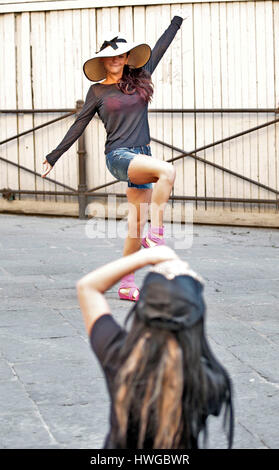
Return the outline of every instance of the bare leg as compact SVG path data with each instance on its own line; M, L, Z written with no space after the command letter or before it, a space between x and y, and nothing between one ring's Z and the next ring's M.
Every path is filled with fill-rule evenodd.
M155 185L153 192L151 203L151 227L163 227L163 216L165 207L171 193L175 176L170 175L170 177L162 175L159 179Z
M163 227L163 215L165 206L169 198L175 179L176 172L174 166L167 162L159 160L140 154L133 158L128 168L128 174L130 181L136 184L142 184L152 182L156 182L153 192L151 202L151 227Z
M152 189L137 188L133 188L128 187L126 192L128 201L131 205L131 209L128 214L128 233L124 243L123 256L131 254L137 251L141 248L141 240L143 232L144 227L146 223L148 215L148 205L150 202L152 193ZM130 292L128 288L126 289L120 289L121 292L125 294ZM136 297L138 292L136 290L132 296Z

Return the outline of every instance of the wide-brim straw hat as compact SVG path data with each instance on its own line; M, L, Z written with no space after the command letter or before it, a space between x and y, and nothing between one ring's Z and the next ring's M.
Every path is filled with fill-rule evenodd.
M106 77L106 72L103 63L100 59L104 57L111 57L120 55L130 51L127 64L137 68L143 67L148 61L151 55L151 49L148 44L139 42L132 42L126 39L124 33L119 32L115 35L106 35L106 37L112 38L104 41L99 51L95 53L95 55L84 63L83 68L84 73L89 80L94 81L100 81Z

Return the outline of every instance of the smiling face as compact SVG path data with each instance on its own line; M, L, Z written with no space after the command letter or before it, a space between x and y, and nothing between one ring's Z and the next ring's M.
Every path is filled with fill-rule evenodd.
M102 60L107 73L116 75L118 74L122 74L124 66L128 61L128 57L127 53L125 53L120 55L112 57L104 57L100 60Z

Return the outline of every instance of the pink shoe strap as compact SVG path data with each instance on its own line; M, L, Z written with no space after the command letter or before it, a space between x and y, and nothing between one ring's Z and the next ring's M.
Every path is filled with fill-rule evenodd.
M164 233L164 225L161 227L151 227L150 225L149 230L149 234L154 233L152 234L156 234L163 235Z
M130 289L129 297L131 293L131 298L132 296L136 288L137 289L139 290L135 283L134 278L134 273L130 274L125 276L121 279L119 289L125 288L126 289Z
M129 299L132 300L138 300L139 296L139 289L135 286L133 287L131 287L129 293ZM137 294L136 298L133 297L134 293L137 289L138 290L138 294Z
M131 300L138 300L139 296L139 289L136 285L134 281L134 275L130 276L125 276L125 277L121 279L120 285L118 291L120 298L125 298L124 296L128 295L128 298ZM128 294L122 294L120 291L120 289L130 289ZM134 299L133 295L136 289L137 291L138 289L138 294L136 298Z
M164 239L165 238L161 238L155 233L163 235L163 228L164 227L155 229L150 227L149 231L148 232L147 238L148 238L153 241L159 245L161 245L165 244Z
M143 246L148 247L149 247L149 245L147 241L148 239L152 241L157 245L165 245L165 241L164 238L160 238L153 234L148 235L144 240L143 238Z
M121 281L121 285L123 283L127 284L128 283L134 283L134 277L135 277L134 273L132 273L122 277L120 283Z

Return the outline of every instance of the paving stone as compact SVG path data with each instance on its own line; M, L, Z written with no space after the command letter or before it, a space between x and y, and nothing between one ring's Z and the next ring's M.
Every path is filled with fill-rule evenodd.
M19 336L13 332L1 335L1 348L6 358L13 363L28 361L31 357L36 357L36 361L41 358L55 359L57 360L61 359L66 360L71 359L75 360L82 359L87 352L88 346L83 339L73 335L71 336L57 336L46 338L31 338L27 336Z
M8 381L0 381L0 394L1 398L0 405L0 415L4 413L8 410L13 410L13 412L26 411L32 410L34 408L34 404L28 395L22 383L17 380L12 380Z
M104 437L108 429L109 409L98 408L94 403L79 404L67 406L51 405L53 406L40 405L40 411L45 421L52 432L54 437L59 443L66 444L75 441L78 448L86 443L89 449L91 446L91 442L94 442L97 434L98 440Z
M0 382L3 381L12 380L16 377L15 376L12 369L8 363L7 361L2 358L0 358Z
M102 447L108 429L109 397L102 370L90 347L76 293L76 283L79 278L95 268L122 256L124 240L120 235L112 237L108 230L108 220L104 225L103 238L90 238L90 226L87 221L64 217L48 217L0 214L0 413L0 448L69 449L98 449ZM235 432L234 449L257 449L278 448L279 371L278 367L279 345L278 309L279 285L278 263L279 259L279 230L271 229L195 225L192 234L192 245L177 249L177 254L205 279L204 295L207 307L206 328L209 343L213 352L230 374L233 386L235 411ZM106 292L106 298L116 319L122 326L132 305L117 298L119 282ZM222 429L222 419L212 417L209 421L209 448L226 448L226 442ZM136 282L140 287L149 269L148 265L134 275ZM167 232L173 236L180 228L166 223ZM177 239L167 237L167 244L174 248Z
M105 383L102 377L92 378L91 379L90 374L80 376L78 382L76 377L66 377L64 373L63 381L41 382L40 383L34 382L26 384L26 389L30 397L38 406L43 405L49 405L47 406L58 405L64 406L83 405L89 403L93 403L96 407L100 407L102 408L105 403L109 407L109 397Z
M45 448L62 448L49 433L37 410L32 411L32 410L22 412L14 412L11 410L4 414L0 414L1 438L1 446L5 449L22 449Z
M91 381L96 378L102 378L103 376L101 369L96 359L91 352L88 344L88 352L85 354L83 359L70 360L64 359L63 360L49 359L46 357L35 359L29 358L29 362L18 362L12 365L21 382L25 383L26 385L36 383L40 384L43 383L54 383L58 380L68 381L69 380L86 380Z

